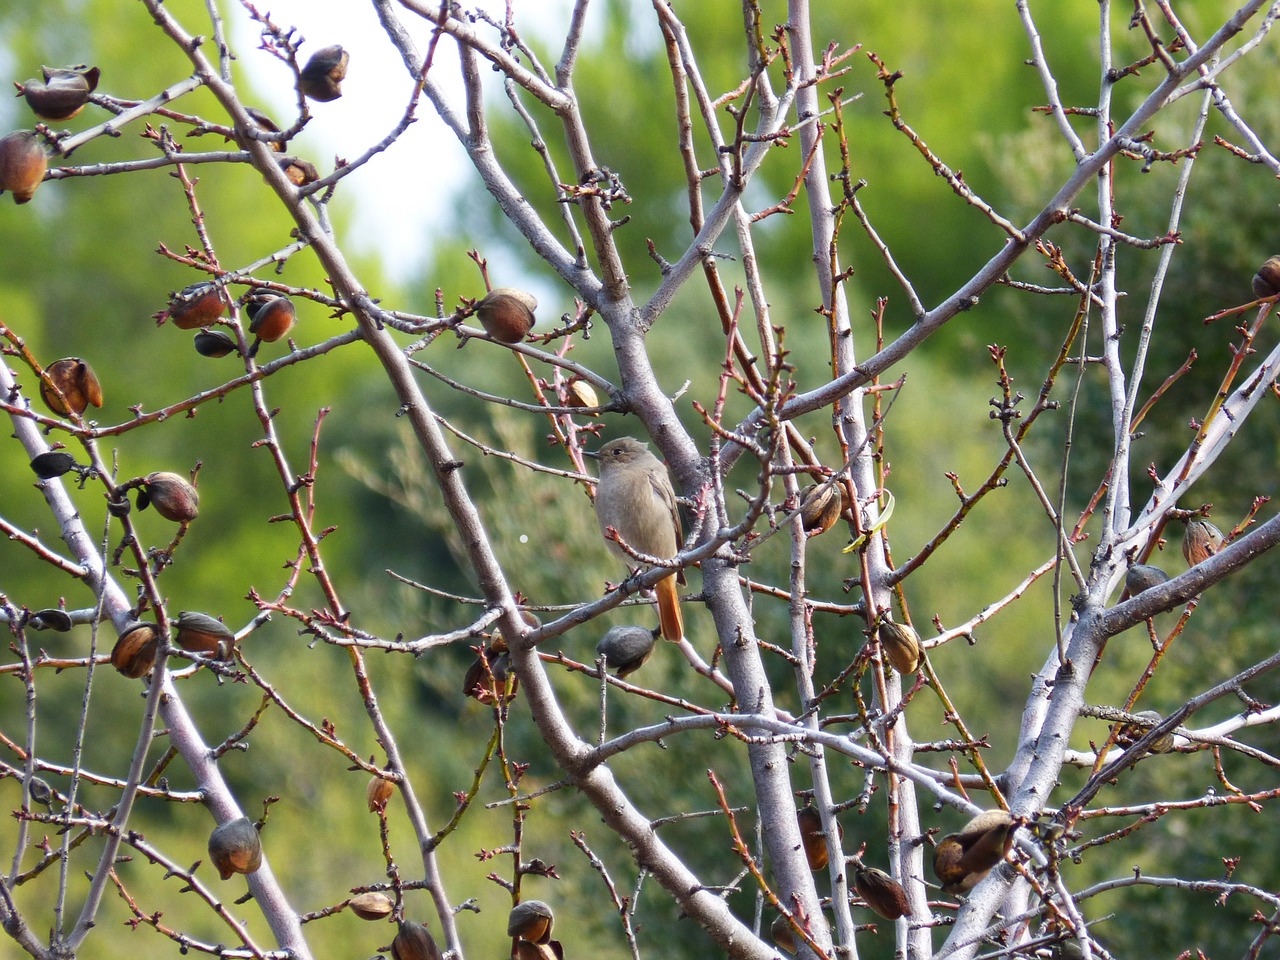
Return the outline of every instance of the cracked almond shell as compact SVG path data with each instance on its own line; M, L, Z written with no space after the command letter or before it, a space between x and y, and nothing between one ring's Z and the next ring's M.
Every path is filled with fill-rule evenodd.
M134 679L143 677L152 670L159 650L159 632L155 625L141 621L137 621L126 626L120 634L111 654L111 663L122 675Z
M90 405L101 409L104 399L100 383L92 369L84 360L78 357L66 357L58 360L48 366L40 385L41 398L49 409L59 416L82 415Z

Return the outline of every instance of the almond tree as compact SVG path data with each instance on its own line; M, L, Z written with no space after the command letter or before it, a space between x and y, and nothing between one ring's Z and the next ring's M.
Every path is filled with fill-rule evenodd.
M197 331L200 352L240 358L236 375L199 394L99 383L85 359L37 357L7 321L0 390L14 432L5 457L30 460L39 482L7 492L5 503L43 498L58 536L0 517L7 538L66 584L67 605L35 610L18 594L3 597L12 646L0 672L23 685L23 706L7 713L0 773L21 785L0 886L4 933L31 957L95 956L106 898L120 895L136 938L165 937L174 949L231 957L337 956L323 930L342 909L398 923L369 937L402 959L468 952L470 882L442 870L441 855L486 789L506 797L513 816L509 872L494 877L512 896L511 955L545 958L592 948L555 937L549 907L521 890L526 878L557 875L522 839L523 824L553 792L521 789L524 762L505 741L515 726L535 725L562 789L585 797L608 828L607 844L732 957L849 956L887 943L916 959L1054 951L1107 956L1086 918L1094 896L1123 887L1178 886L1189 906L1230 895L1253 902L1261 922L1239 935L1256 957L1280 919L1280 894L1224 876L1147 876L1124 867L1126 845L1188 811L1264 809L1276 791L1237 788L1240 771L1280 762L1232 735L1277 715L1245 690L1280 654L1207 678L1164 718L1132 709L1208 588L1264 556L1280 533L1264 502L1214 528L1193 489L1272 394L1280 357L1262 326L1280 289L1280 259L1268 260L1212 329L1237 338L1217 394L1176 461L1135 463L1134 435L1155 400L1176 404L1178 371L1147 371L1170 268L1197 269L1178 232L1206 150L1280 174L1280 165L1232 99L1232 80L1259 70L1279 5L1250 0L1211 30L1184 27L1175 2L1134 3L1129 38L1146 38L1142 56L1120 61L1112 31L1130 12L1099 3L1096 100L1071 104L1059 94L1055 61L1075 38L1041 39L1032 3L1015 5L1044 106L1027 123L1051 125L1071 172L1041 186L1037 212L1024 222L981 197L913 125L899 67L843 38L825 49L813 35L808 0L723 7L722 43L739 48L738 82L715 89L675 4L654 0L647 22L664 43L689 227L684 246L631 263L619 242L633 198L588 127L575 74L592 5L575 3L554 65L524 42L518 4L499 17L424 0L376 0L350 17L375 18L403 62L403 121L365 151L322 170L289 150L311 113L340 96L350 61L340 44L319 49L248 1L181 13L160 0L123 8L190 59L191 76L139 102L112 93L120 79L85 68L54 69L20 86L38 121L0 141L0 186L34 209L65 180L171 169L195 227L188 249L160 252L191 271L157 322ZM448 597L455 621L423 636L381 635L354 612L316 515L327 460L318 415L305 468L291 463L270 399L275 377L336 351L372 351L444 508L480 594ZM534 329L535 299L490 277L484 249L474 254L485 288L424 316L375 296L345 253L328 211L347 179L400 141L414 121L458 139L492 203L576 306ZM950 521L894 558L893 406L940 331L964 325L995 287L1028 298L1063 329L1030 400L1014 386L1003 344L989 349L1002 451L977 484L948 473L957 501ZM215 745L186 690L207 674L253 686L327 757L336 753L362 781L383 837L363 883L333 888L329 908L314 911L290 894L289 870L303 851L273 848L269 813L228 786L224 759L258 723ZM201 487L189 464L134 474L142 446L164 420L219 404L244 404L275 464L297 555L271 594L245 582L259 614L244 624L174 609L165 574L199 544ZM564 512L582 514L599 441L630 433L663 458L681 498L684 541L675 557L646 555L608 523L602 532L631 562L591 572L604 594L530 598L494 543L494 513L476 492L478 450L557 490ZM930 304L862 202L855 98L884 96L884 117L961 203L985 217L987 260L951 293ZM411 666L462 645L478 651L463 690L492 709L491 730L451 732L475 754L472 784L432 784L409 775L412 727L385 706L369 660L381 653ZM932 661L1011 608L1037 580L1055 585L1038 637L1044 664L1031 679L1017 732L973 730ZM963 520L986 512L992 554L1017 530L1049 532L1048 555L949 625L911 603L911 578L949 548ZM313 643L297 656L347 655L373 757L329 721L291 706L300 680L254 642L270 618L294 623ZM293 233L246 263L225 263L208 226L244 212L204 207L199 170L248 163L261 180L249 205L279 204ZM759 250L770 223L807 214L813 254L807 304L826 328L820 364L796 359L812 327L773 303ZM680 292L696 298L723 342L715 390L668 396L654 362ZM129 762L103 771L78 749L95 714L94 687L113 668L141 685ZM664 810L642 809L620 764L655 743L693 737L716 747ZM452 390L541 419L555 449L516 452L485 443L437 412ZM1122 707L1102 708L1085 696L1111 637L1145 623L1154 653ZM1126 788L1142 758L1167 750L1212 758L1217 792L1157 800ZM296 115L277 125L249 108L231 65L244 56L275 57L297 81ZM433 357L459 343L518 360L526 380L510 397L430 373ZM1123 172L1175 168L1159 236L1126 232ZM46 674L81 676L85 702L73 741L51 747L37 733ZM205 806L209 861L194 866L167 850L149 800ZM683 619L719 644L654 641L651 590L675 571L690 573ZM647 953L640 902L575 833L627 950ZM607 731L562 706L568 688L598 691L601 719L619 698L651 701L666 719ZM838 526L848 534L848 598L811 592L813 539ZM526 125L542 179L522 191L489 134L492 111ZM724 855L714 876L658 827L697 812L715 816ZM638 625L613 633L595 663L556 652L562 638L625 606ZM897 281L871 304L850 304L852 272L870 256ZM119 864L124 855L171 879L167 903L142 902ZM344 329L303 346L290 340L299 305L327 310ZM1109 412L1109 438L1070 432L1078 406L1095 389ZM844 838L839 818L876 794L886 799L875 833ZM104 389L133 389L134 418L104 425L91 417ZM49 656L39 631L78 628L92 639L78 657ZM235 13L260 27L261 50L232 50L223 17ZM579 362L570 351L592 332L609 340L617 368ZM1059 868L1068 861L1104 862L1115 873L1102 884L1076 886ZM650 657L682 660L682 682L651 688L641 672ZM273 270L307 258L322 268L327 289L289 283ZM1172 577L1148 560L1185 529L1186 570ZM1072 750L1068 739L1083 716L1110 722L1105 741ZM1093 447L1106 471L1068 486L1070 456ZM1006 483L1032 490L1040 509L1013 517L1000 505ZM251 902L226 903L212 871L246 875ZM176 525L171 542L151 543L138 520L148 507ZM461 100L440 85L438 52L457 50ZM136 158L97 164L94 145L123 134ZM1245 705L1227 721L1198 725L1198 710L1232 696ZM943 837L926 806L951 806L968 825ZM425 795L457 790L448 822L429 819ZM750 784L727 784L716 768L741 749ZM23 886L57 874L54 902L24 900ZM87 783L115 790L109 810L76 799ZM1002 740L1013 760L1000 770L983 759L987 737ZM770 615L790 625L785 643L757 631ZM185 763L195 789L170 787L165 770ZM412 831L417 861L392 852L400 829ZM756 558L785 542L782 578ZM302 580L323 597L316 608L291 602ZM506 102L486 101L487 72L501 74ZM199 153L188 135L223 136L226 148ZM830 418L826 436L806 437L800 418ZM765 171L792 185L760 202ZM95 123L72 134L61 127L84 107ZM435 905L431 919L407 906L418 889ZM1139 271L1143 284L1120 289L1120 270ZM885 328L889 315L910 318L896 337ZM212 108L184 106L200 90ZM1076 768L1076 789L1054 789ZM682 808L700 793L708 810Z

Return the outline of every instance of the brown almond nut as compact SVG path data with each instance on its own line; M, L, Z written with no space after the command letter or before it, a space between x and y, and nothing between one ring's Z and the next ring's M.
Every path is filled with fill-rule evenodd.
M143 677L152 670L159 650L159 632L155 625L139 621L127 625L120 634L111 654L111 664L124 676L134 679Z
M796 812L803 847L808 864L813 871L822 870L828 865L829 859L825 833L822 829L820 815L815 807L808 805ZM838 837L843 838L843 827L836 821L832 821L836 823Z
M1221 550L1225 540L1220 530L1212 523L1203 517L1194 517L1186 521L1186 528L1182 544L1182 552L1189 566L1195 566Z
M1254 293L1259 299L1263 299L1274 296L1280 292L1280 256L1272 256L1266 260L1252 279L1252 288Z
M770 935L776 946L794 955L797 951L795 933L788 918L779 914L770 925Z
M354 915L364 920L373 921L384 919L392 913L394 906L393 901L386 894L370 891L353 896L347 903Z
M146 477L143 486L138 495L138 509L143 510L150 504L165 519L179 523L188 523L198 516L199 506L199 497L197 491L185 478L170 472L153 472Z
M228 659L235 645L235 635L233 631L216 618L202 613L184 611L172 622L175 643L184 650L219 659Z
M921 657L921 646L918 634L909 626L885 619L879 624L878 635L883 653L890 664L898 673L906 675L914 672L919 668Z
M394 960L441 960L441 954L433 938L425 925L407 920L400 920L398 928L398 932L391 945L391 952Z
M855 889L867 906L880 916L889 920L896 920L901 917L910 915L910 908L904 888L887 873L877 868L867 866L855 860Z
M573 380L568 385L566 390L567 406L578 409L593 408L600 406L598 395L592 385L582 380Z
M370 812L375 812L385 806L395 792L395 783L376 775L371 777L366 789L366 795L367 805Z
M537 307L537 300L530 294L514 288L499 287L492 290L476 305L475 312L482 326L491 337L502 342L512 344L521 342L528 334L534 323L534 312Z
M41 139L36 132L23 130L11 133L0 139L0 192L7 190L11 192L15 203L21 205L31 200L36 190L43 181L48 169L47 158Z
M177 293L171 296L168 306L168 317L178 329L188 330L206 327L212 324L227 312L228 306L222 289L216 284L210 281L201 281L187 286Z

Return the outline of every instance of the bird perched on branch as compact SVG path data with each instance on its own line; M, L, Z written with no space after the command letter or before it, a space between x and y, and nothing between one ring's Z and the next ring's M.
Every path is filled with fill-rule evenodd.
M649 451L646 444L633 438L625 437L606 442L598 451L586 453L600 463L600 477L596 492L595 507L601 530L611 551L632 568L639 562L614 539L610 530L634 552L664 559L675 556L683 539L675 495L666 467ZM676 583L678 574L673 573L654 584L663 639L677 643L683 636L683 626Z

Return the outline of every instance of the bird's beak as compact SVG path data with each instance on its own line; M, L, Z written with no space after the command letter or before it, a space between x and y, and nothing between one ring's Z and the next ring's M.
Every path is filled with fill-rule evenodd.
M583 455L589 458L598 460L600 457L600 453L596 451L583 450Z

